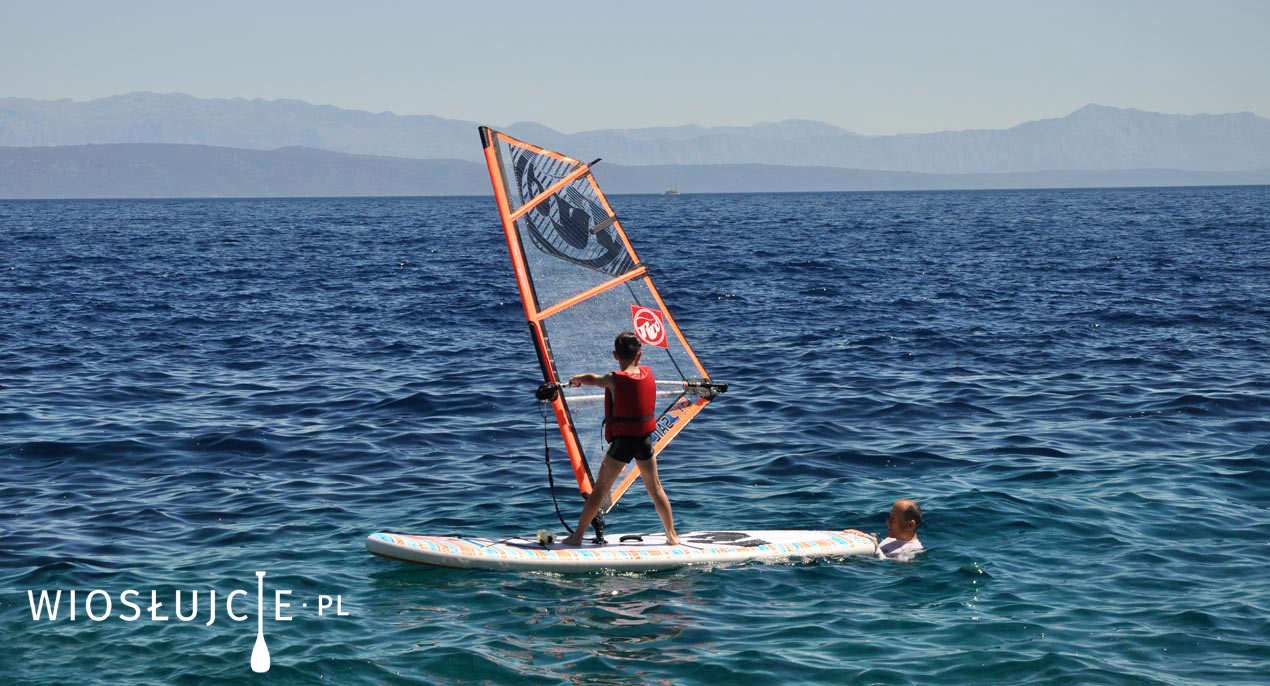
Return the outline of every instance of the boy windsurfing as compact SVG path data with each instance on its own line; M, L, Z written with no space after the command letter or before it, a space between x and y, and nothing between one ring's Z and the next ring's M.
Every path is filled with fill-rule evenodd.
M639 364L642 354L642 346L636 334L624 331L615 338L613 355L620 369L604 375L580 374L570 378L569 385L573 387L585 385L605 388L605 437L609 445L592 491L583 508L578 527L562 544L574 546L581 545L584 533L600 509L604 498L623 469L633 458L665 529L668 545L678 545L679 541L674 528L670 503L659 481L653 446L652 434L656 427L656 385L652 370Z

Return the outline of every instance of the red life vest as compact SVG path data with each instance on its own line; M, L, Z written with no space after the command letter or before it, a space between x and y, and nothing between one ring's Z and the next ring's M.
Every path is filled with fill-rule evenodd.
M616 437L643 437L652 433L656 427L656 386L652 369L642 365L636 374L619 371L613 373L616 384L616 393L605 390L605 441L611 441Z

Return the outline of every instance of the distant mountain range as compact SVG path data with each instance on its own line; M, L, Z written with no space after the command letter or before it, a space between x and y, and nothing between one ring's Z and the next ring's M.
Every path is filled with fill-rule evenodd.
M1177 115L1089 105L1061 118L1032 121L1005 130L976 130L866 137L822 122L793 120L742 127L691 126L602 130L565 134L535 123L516 123L501 128L508 133L579 157L600 157L617 165L691 165L754 164L827 167L936 174L964 174L1151 169L1203 171L1249 171L1270 168L1270 120L1251 114ZM432 116L363 112L290 100L202 99L180 94L133 93L85 102L0 98L0 146L55 146L121 143L191 144L261 150L299 146L346 153L427 159L481 160L475 123Z
M296 146L269 151L196 145L154 144L113 144L72 146L0 147L0 198L276 197L426 195L489 195L491 183L484 163L461 160L427 160L339 153ZM723 165L661 165L627 166L603 162L594 169L598 180L609 193L660 193L673 184L688 193L1077 187L1082 186L1140 186L1270 184L1270 170L1251 172L1217 172L1162 170L1055 171L985 174L944 174L749 164Z

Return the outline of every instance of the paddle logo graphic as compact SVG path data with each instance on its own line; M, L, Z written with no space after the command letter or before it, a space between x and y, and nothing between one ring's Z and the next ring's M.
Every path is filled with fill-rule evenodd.
M74 589L69 591L69 604L63 604L63 590L57 588L51 593L46 589L41 591L27 590L33 621L59 621L59 616L73 622L78 621L81 614L93 622L103 622L111 617L114 604L112 597L130 612L119 612L115 618L125 622L135 622L143 617L143 604L152 621L169 621L173 616L160 610L167 604L160 601L160 591L150 590L147 594L131 588L116 594L97 588L86 593ZM223 596L219 604L216 588L203 591L193 590L188 592L188 614L181 589L175 589L172 611L179 622L192 622L200 616L200 594L207 599L206 606L209 617L204 626L215 624L218 606L223 606L225 615L234 623L249 620L248 615L236 612L235 599L248 596L248 590L236 589ZM271 664L270 651L264 633L265 603L264 571L257 571L256 615L257 619L256 636L249 660L250 668L257 673L269 672ZM319 618L332 615L344 617L352 614L342 610L342 596L318 595L315 610ZM284 598L292 594L292 590L276 589L273 594L273 618L277 621L291 621L296 617L283 613L296 602L285 602ZM309 609L309 602L302 602L299 607Z
M636 305L631 305L632 325L633 331L643 344L664 349L668 348L666 330L660 311Z

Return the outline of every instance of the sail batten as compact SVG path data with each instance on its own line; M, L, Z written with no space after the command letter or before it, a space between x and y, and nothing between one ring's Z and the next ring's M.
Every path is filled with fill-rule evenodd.
M716 393L703 366L675 323L589 165L482 126L481 136L504 232L544 382L561 385L577 373L602 373L613 368L611 340L621 331L634 331L645 345L641 364L649 366L660 383L681 385L679 390L659 392L654 449L659 455ZM581 493L592 491L592 461L597 468L605 447L602 434L603 406L592 392L566 388L550 401ZM609 493L603 511L609 511L638 475L633 464Z
M642 267L637 270L611 280L582 293L576 295L571 298L539 312L534 316L538 320L543 320L581 301L644 275L645 271Z
M524 214L548 199L552 195L561 190L573 181L589 171L589 167L581 167L543 191L536 197L515 211L510 218L514 221Z

